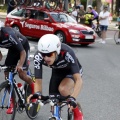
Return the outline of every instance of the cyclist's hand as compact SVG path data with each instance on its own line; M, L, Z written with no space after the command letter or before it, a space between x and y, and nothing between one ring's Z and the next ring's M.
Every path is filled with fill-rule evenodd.
M41 99L41 94L42 96L41 92L37 92L35 93L30 95L27 99L27 104L29 104L31 99Z
M76 100L75 98L70 96L67 101L68 101L68 106L71 110L75 108L76 108L77 105Z
M23 71L23 70L22 66L18 64L16 67L16 70L19 72Z

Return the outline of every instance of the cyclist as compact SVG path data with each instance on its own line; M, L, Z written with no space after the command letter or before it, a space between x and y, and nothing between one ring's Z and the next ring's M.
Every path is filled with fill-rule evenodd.
M89 8L91 8L92 12L94 16L93 20L95 20L96 19L97 21L99 16L97 12L98 11L95 11L91 5L86 6Z
M96 20L98 24L99 21L98 18L99 16L97 12L98 11L95 11L91 5L88 5L87 8L88 8L88 12L86 13L90 13L92 16L91 20L90 18L91 27L94 29L95 26L94 25L92 21L95 20Z
M0 46L1 48L5 48L8 49L7 57L6 57L5 61L5 65L8 66L12 66L12 65L16 66L16 70L18 71L19 75L19 76L22 80L26 82L30 85L32 92L33 94L34 92L34 84L32 80L28 75L27 77L28 61L28 56L30 48L27 38L24 36L19 32L10 27L4 27L4 23L0 21ZM7 109L6 113L8 114L12 114L13 110L13 102L11 98L10 108ZM5 77L9 76L8 75L8 73L6 70L5 72ZM0 51L0 62L2 59L2 54ZM24 66L25 70L22 69Z
M119 32L118 37L117 43L120 43L120 14L119 17L117 19Z
M48 67L52 68L52 74L49 87L49 94L61 94L62 96L66 96L71 95L68 100L71 107L70 107L74 113L74 120L82 120L82 116L83 117L81 112L78 108L76 101L76 99L81 89L82 85L82 80L81 76L82 72L82 67L79 62L72 48L65 44L61 43L60 42L59 38L56 35L52 34L47 34L43 36L42 36L39 41L38 44L38 51L35 53L34 58L35 79L36 80L35 85L35 96L37 95L38 97L42 95L42 65L48 66ZM32 95L30 95L28 99L30 99Z
M92 27L93 22L92 24L92 22L94 18L94 14L92 12L92 8L91 7L87 7L87 11L84 16L85 20L85 25L88 25L86 26Z

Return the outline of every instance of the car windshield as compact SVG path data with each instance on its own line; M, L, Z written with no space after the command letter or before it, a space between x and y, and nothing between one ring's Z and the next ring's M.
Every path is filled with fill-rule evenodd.
M57 22L64 22L64 23L68 22L73 23L77 23L72 17L66 14L62 13L51 13L51 17Z

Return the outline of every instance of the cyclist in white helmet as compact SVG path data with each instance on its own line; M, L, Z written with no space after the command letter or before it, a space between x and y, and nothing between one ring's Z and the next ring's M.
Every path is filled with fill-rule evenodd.
M66 96L70 95L69 99L70 108L73 110L74 114L74 120L82 120L83 116L81 111L79 109L76 102L76 99L79 94L81 90L82 84L82 77L81 79L82 71L82 67L79 62L72 48L69 46L63 43L61 43L59 39L56 35L52 34L46 34L39 39L38 46L38 50L35 54L34 57L34 61L35 79L35 95L38 95L38 97L42 95L42 65L48 66L48 67L52 68L52 75L50 80L49 89L49 94L61 94L62 96ZM30 98L32 95L29 97Z

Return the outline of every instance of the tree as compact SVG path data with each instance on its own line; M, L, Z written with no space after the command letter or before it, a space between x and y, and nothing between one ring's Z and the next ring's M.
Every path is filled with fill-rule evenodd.
M102 3L101 0L96 0L96 11L99 13L101 10Z
M118 16L120 13L120 1L118 0L116 0L116 5L115 10L117 13Z

